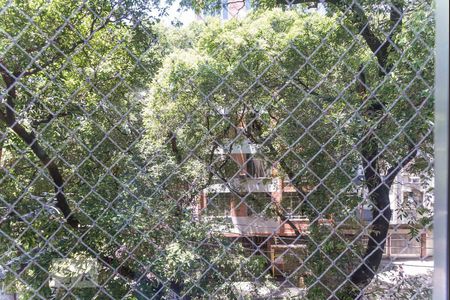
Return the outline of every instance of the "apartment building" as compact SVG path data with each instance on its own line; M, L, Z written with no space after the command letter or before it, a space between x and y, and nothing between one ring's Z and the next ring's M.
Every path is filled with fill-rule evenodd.
M426 178L403 171L396 178L390 192L390 200L392 212L392 218L390 222L390 229L386 243L385 256L389 257L422 258L428 258L433 256L433 233L432 228L427 227L426 220L432 217L434 199L434 195L432 191L434 184L434 178ZM360 206L360 219L368 225L371 221L371 206L366 204Z
M230 138L230 143L217 148L215 155L231 161L234 165L225 177L219 178L211 185L203 190L199 198L198 210L200 219L216 224L214 230L226 237L239 240L252 251L258 251L269 259L273 267L272 271L274 276L284 276L296 270L307 251L306 237L311 220L298 213L302 201L295 189L288 181L278 176L277 167L266 160L260 150L260 145L251 143L247 138ZM411 238L411 216L420 217L417 213L417 207L431 207L433 201L426 191L426 184L416 177L404 172L398 176L391 190L391 206L393 213L384 256L424 258L432 256L432 230L425 228L418 228L417 238ZM207 14L219 16L224 20L242 17L251 9L249 0L236 1L222 0L218 9ZM372 214L370 205L361 205L355 217L363 224L369 226ZM321 219L318 224L332 227L333 219Z
M308 233L309 220L303 216L294 214L300 202L294 187L277 175L277 168L269 163L262 156L257 145L244 138L240 138L218 148L214 154L225 160L229 160L231 166L228 170L229 177L217 179L215 183L204 189L199 197L199 205L200 219L214 224L214 230L226 237L240 240L251 252L256 251L270 259L273 266L273 274L281 276L283 272L289 272L289 268L295 268L300 265L306 250L306 244L304 238ZM288 259L297 261L297 263L286 265ZM299 232L301 238L297 238Z
M393 185L390 196L393 213L392 224L406 224L411 221L414 221L420 218L427 216L432 208L434 197L432 190L434 185L433 178L429 179L425 179L407 172L402 172L396 178Z

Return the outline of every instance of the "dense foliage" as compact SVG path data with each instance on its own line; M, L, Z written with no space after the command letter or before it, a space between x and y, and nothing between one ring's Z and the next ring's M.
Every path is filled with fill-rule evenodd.
M380 263L382 250L376 244L384 242L391 213L389 207L389 190L396 175L405 167L426 177L431 175L433 102L433 53L422 45L433 45L433 23L426 11L427 3L411 7L405 6L402 18L404 24L392 37L392 49L381 59L358 35L358 25L354 18L332 9L327 15L311 12L274 10L257 12L242 20L232 20L224 24L218 20L210 19L191 47L179 47L165 59L147 98L146 139L166 148L167 153L178 165L179 178L187 184L209 182L214 176L225 180L239 173L226 171L236 163L229 159L219 159L213 155L215 149L247 139L261 146L263 158L282 171L281 175L290 180L303 200L294 213L307 215L312 222L310 269L313 274L326 274L320 281L328 288L319 285L315 276L310 277L310 295L313 299L327 297L334 289L343 297L353 297L349 289L367 284ZM342 230L355 227L357 205L366 202L373 205L374 235L368 245L361 244L353 237L345 238ZM338 223L334 233L320 228L317 221L323 216L332 216ZM362 186L354 186L357 172L362 166L365 177ZM273 207L269 201L264 207L266 216ZM429 215L424 213L424 219L417 222L429 222ZM238 136L230 138L229 132L234 129ZM379 19L387 11L374 12ZM378 26L376 34L381 36L383 28ZM250 202L251 195L239 195ZM346 278L353 273L352 284ZM411 223L413 233L417 224ZM426 26L422 20L430 20ZM245 123L243 130L237 128ZM363 194L356 193L362 188Z
M357 169L363 167L365 172L362 188L368 193L374 206L374 220L386 217L380 186L389 186L389 179L405 167L424 176L431 173L433 105L433 63L434 25L429 2L395 4L402 9L402 20L394 23L389 5L374 7L362 0L362 9L368 11L375 39L388 39L390 44L382 58L368 42L360 25L369 17L342 1L335 1L322 13L304 11L304 6L288 11L277 9L256 11L244 19L224 23L216 19L176 29L154 24L162 6L158 2L93 0L85 1L5 1L0 1L0 87L0 207L1 211L0 278L8 290L17 291L25 297L51 298L48 273L55 258L96 258L100 266L98 282L103 288L73 289L72 294L83 299L168 297L174 293L194 298L232 298L231 283L244 280L266 280L270 271L266 261L236 242L211 232L213 224L198 222L196 208L199 192L218 178L228 178L236 173L235 162L213 155L219 147L248 139L260 145L262 158L278 168L281 176L291 181L302 200L297 212L308 216L312 223L307 268L314 274L324 274L320 281L313 275L307 283L311 299L327 298L331 293L350 297L349 288L356 285L362 287L374 276L350 283L346 277L361 265L361 255L366 259L364 266L378 267L363 250L371 247L341 236L340 230L356 224L355 208L367 199L356 193L354 181ZM318 225L317 220L332 216L339 224L334 232ZM269 203L262 203L259 212L270 215L275 208ZM263 9L280 5L275 3L259 3ZM237 124L246 124L243 131L236 130ZM230 139L231 130L239 134Z
M32 294L34 289L47 298L50 292L46 281L52 258L77 256L98 257L106 274L101 281L109 292L121 295L127 293L130 280L111 275L119 263L113 261L114 252L121 245L135 239L126 225L133 207L129 205L136 197L127 185L134 179L138 165L135 145L141 134L138 95L158 66L160 54L154 42L155 34L151 28L154 18L147 18L140 5L153 6L148 2L86 1L82 3L74 1L2 1L0 46L2 99L0 123L2 135L0 142L2 227L2 265L8 269L8 279L21 278L8 288ZM64 224L63 217L68 218L68 224Z

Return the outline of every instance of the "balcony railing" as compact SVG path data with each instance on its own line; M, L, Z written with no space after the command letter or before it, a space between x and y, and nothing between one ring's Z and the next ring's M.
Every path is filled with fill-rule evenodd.
M275 192L279 191L278 181L276 179L268 178L255 178L257 179L249 178L235 178L230 180L225 183L218 183L210 185L206 190L207 193L228 193L232 192L247 193L268 193Z
M217 148L214 153L218 155L235 154L255 154L261 152L259 151L260 145L254 144L247 140L242 140L244 141L231 141L227 144L225 144Z

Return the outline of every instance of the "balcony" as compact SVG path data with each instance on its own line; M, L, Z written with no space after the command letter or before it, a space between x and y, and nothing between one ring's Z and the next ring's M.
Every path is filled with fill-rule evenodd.
M260 146L256 144L254 144L247 140L244 140L240 141L231 141L227 144L222 145L222 146L217 148L214 153L218 155L235 154L254 154L259 153L259 150Z
M215 232L220 232L227 236L268 236L272 235L279 236L296 236L295 232L289 224L281 222L275 219L261 217L259 216L249 216L245 217L237 216L207 216L202 218L204 221L214 223L213 227ZM290 220L301 233L308 234L309 220L305 218L299 218Z
M289 222L286 221L282 222L282 224L280 228L280 235L287 236L295 236L296 234L295 230L294 230L290 224L289 224L290 223L294 225L297 230L301 233L307 233L309 228L309 223L310 223L309 219L304 217L298 216L294 216L292 217L288 217Z
M280 228L280 224L274 219L265 218L256 216L241 217L231 216L209 216L202 219L206 221L214 223L214 231L224 233L225 235L248 236L267 236L276 234L279 228Z
M268 178L259 178L255 179L251 178L234 178L225 183L219 183L210 185L209 187L205 189L205 192L210 193L229 193L232 191L245 194L250 193L267 193L278 192L280 188L276 179Z

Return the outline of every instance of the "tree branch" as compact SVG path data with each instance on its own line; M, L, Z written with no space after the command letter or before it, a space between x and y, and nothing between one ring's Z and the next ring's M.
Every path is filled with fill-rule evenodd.
M354 17L360 32L359 32L366 42L372 52L376 56L380 69L380 74L383 75L387 74L386 66L388 57L387 52L387 48L389 45L388 41L381 42L379 38L375 34L372 29L368 19L363 9L356 3L351 6L352 11L355 13Z
M324 98L328 98L323 96L322 96L313 90L307 85L302 81L299 79L293 79L297 82L303 87L304 87L306 91L308 94Z
M416 146L415 145L411 145L409 149L407 154L390 168L388 170L386 176L385 183L390 187L392 184L395 178L401 170L413 160L416 156L418 151Z
M79 46L85 43L88 43L95 33L106 27L111 21L111 18L104 19L100 26L96 28L95 27L96 22L100 19L98 17L94 17L90 25L90 30L87 39L81 39L73 43L68 49L60 50L58 48L58 52L52 57L48 59L45 63L39 65L35 63L36 67L24 72L14 72L14 76L19 77L24 77L28 76L33 75L41 71L66 55L66 53L72 53ZM53 43L57 42L61 36L60 34L58 37ZM55 32L59 32L62 28L58 28Z
M284 222L289 225L294 232L296 236L297 237L303 236L302 235L302 234L295 225L292 221L283 214L283 209L281 205L275 201L272 201L275 207L275 212L282 222Z
M79 222L72 213L63 190L64 182L62 175L54 161L54 160L49 157L45 150L41 147L34 134L29 132L16 120L14 108L14 101L16 97L15 79L7 73L0 71L4 82L8 91L6 98L7 98L6 105L6 114L0 111L0 120L13 130L31 149L36 156L41 162L43 166L47 169L52 179L55 186L56 197L56 205L61 211L66 219L68 224L74 228L78 228Z
M52 113L47 116L46 118L38 120L33 120L31 123L33 127L36 127L42 124L47 124L57 117L62 117L71 115L73 113L67 112L62 112L64 113L54 114Z
M359 30L359 32L366 42L368 46L377 59L379 66L379 72L382 77L390 72L390 68L387 64L389 51L392 41L394 35L402 25L403 9L402 5L398 2L390 5L390 21L391 25L389 33L385 40L381 41L376 35L371 27L370 23L364 11L359 4L352 2L349 4L342 0L328 0L323 1L317 0L277 0L278 5L287 5L311 3L329 3L337 7L343 12L349 5L354 14L354 20Z
M135 280L137 276L137 273L132 269L124 265L117 267L117 273L118 273L124 277L131 280ZM105 262L110 266L106 266L108 267L112 266L112 265L116 259L113 257L105 255L103 255L99 257L100 262Z
M322 2L326 3L328 3L326 2L335 4L339 1L337 0L330 0L326 1L314 0L277 0L277 4L280 5L291 5L300 4L315 3L317 4Z
M175 133L171 131L169 133L167 142L169 143L170 141L170 148L174 155L177 163L179 166L182 162L182 157L180 151L178 147L176 134Z

